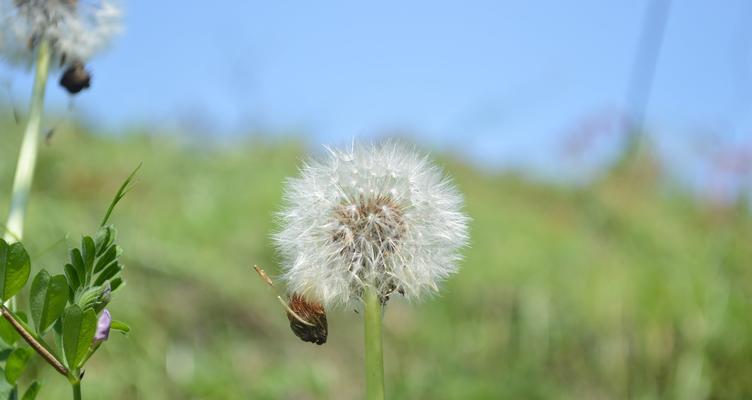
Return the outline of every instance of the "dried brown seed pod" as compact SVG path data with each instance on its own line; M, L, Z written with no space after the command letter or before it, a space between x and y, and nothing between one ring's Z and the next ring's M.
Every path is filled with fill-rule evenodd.
M328 332L328 326L325 309L320 303L308 300L300 294L293 293L287 302L283 299L281 295L277 294L278 299L286 309L286 313L293 333L302 340L320 345L326 343ZM254 265L255 270L262 280L276 292L276 289L272 280L268 275L261 267Z
M328 327L325 309L320 303L313 301L307 300L302 296L298 294L292 294L287 307L295 313L287 312L287 316L293 333L302 340L320 345L325 343L327 339Z

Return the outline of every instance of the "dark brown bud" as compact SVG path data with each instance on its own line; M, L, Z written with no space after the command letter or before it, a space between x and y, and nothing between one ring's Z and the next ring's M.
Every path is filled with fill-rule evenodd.
M91 76L83 64L79 62L75 62L68 67L64 72L61 77L59 84L67 90L71 94L76 94L85 89L90 87Z
M307 300L302 296L294 293L289 300L288 306L297 316L288 311L287 316L290 323L290 327L294 334L304 341L314 343L320 345L327 341L328 327L325 309L322 305L314 301Z

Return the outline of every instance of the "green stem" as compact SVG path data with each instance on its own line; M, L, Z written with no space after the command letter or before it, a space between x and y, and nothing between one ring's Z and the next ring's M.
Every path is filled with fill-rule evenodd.
M76 381L71 382L71 384L73 392L73 399L76 400L81 400L82 398L81 388L80 384L80 380L76 380Z
M382 305L376 290L370 286L366 288L365 297L365 313L364 317L365 323L365 351L366 373L366 384L367 400L384 400L384 379L383 356L382 329Z
M28 119L20 150L12 189L11 202L4 239L9 242L19 241L23 236L23 222L34 172L40 138L40 128L44 106L44 99L47 79L49 74L50 60L50 54L49 45L45 39L38 44L36 63L36 71L29 111Z

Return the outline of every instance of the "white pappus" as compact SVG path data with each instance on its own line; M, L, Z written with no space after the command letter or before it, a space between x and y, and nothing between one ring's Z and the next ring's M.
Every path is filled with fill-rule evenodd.
M285 190L283 210L278 214L281 228L274 236L275 243L283 259L283 277L290 292L301 294L326 306L352 306L360 302L366 285L374 287L384 303L394 291L411 300L438 291L438 284L458 269L457 264L461 257L459 251L468 241L468 219L462 210L463 202L461 194L439 168L412 148L390 141L380 144L354 144L346 150L329 149L326 158L308 160L301 168L300 176L288 180Z
M113 37L121 31L122 12L118 4L110 0L0 0L0 53L8 62L23 65L30 65L33 60L36 46L41 40L48 40L51 49L54 62L53 66L60 66L73 62L86 62L95 54L107 46Z

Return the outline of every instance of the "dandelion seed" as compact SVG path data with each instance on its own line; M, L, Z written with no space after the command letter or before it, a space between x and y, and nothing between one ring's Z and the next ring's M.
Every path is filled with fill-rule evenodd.
M304 164L299 177L288 180L285 193L285 206L280 215L281 229L273 238L283 258L284 279L290 292L327 307L337 305L351 306L362 302L365 288L370 287L376 290L382 303L386 302L391 294L397 292L409 299L416 299L435 292L440 282L456 271L460 248L467 243L467 217L462 211L462 196L437 166L413 150L394 142L378 145L354 145L346 150L329 149L327 157L322 160L311 160Z
M85 62L108 45L113 37L121 31L121 10L111 0L0 0L0 53L9 62L28 66L33 61L35 48L43 40L49 42L55 64L61 66Z

